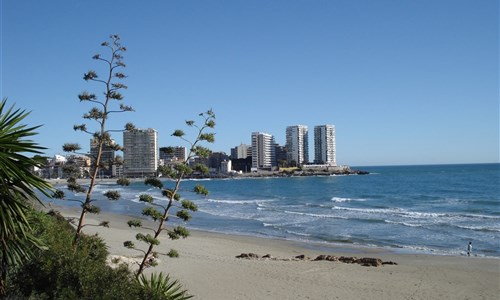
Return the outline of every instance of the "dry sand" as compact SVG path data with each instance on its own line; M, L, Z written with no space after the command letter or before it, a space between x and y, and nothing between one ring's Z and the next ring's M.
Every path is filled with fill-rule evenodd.
M160 257L158 266L146 271L169 273L183 284L196 299L274 299L455 299L500 299L500 259L412 254L397 254L385 249L357 248L340 248L332 246L318 250L297 242L202 232L193 232L190 237L182 240L172 241L165 236L157 250L161 253L166 253L172 248L178 250L180 258ZM107 214L89 217L87 223L96 224L102 220L110 221L110 228L87 226L84 231L89 234L96 233L106 241L111 255L132 258L139 257L137 252L123 247L123 242L129 239L139 244L135 239L136 233L144 231L128 228L126 222L130 217ZM270 254L274 257L283 258L291 258L301 254L314 258L320 254L328 254L338 256L375 257L387 261L396 261L399 265L386 265L379 267L367 267L356 264L325 261L293 261L249 260L236 258L238 254L250 252L261 255ZM68 216L76 216L78 212L60 208L61 213Z

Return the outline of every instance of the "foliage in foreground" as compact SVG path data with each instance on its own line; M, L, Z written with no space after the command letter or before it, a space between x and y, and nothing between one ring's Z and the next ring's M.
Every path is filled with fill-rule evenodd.
M38 229L36 233L50 249L45 251L36 250L35 258L18 268L10 279L9 294L26 298L31 297L37 299L130 299L130 295L138 294L138 286L133 284L133 277L127 268L121 267L115 270L106 265L106 259L108 252L102 239L96 236L89 236L83 235L78 241L78 247L73 249L72 244L75 231L71 225L61 216L55 213L51 216L41 212L33 212L31 220L33 227Z
M83 115L83 119L94 122L96 130L90 129L87 124L74 125L74 130L90 135L97 151L91 152L91 165L87 175L90 179L90 183L86 188L77 183L77 178L82 176L80 166L67 163L64 170L70 176L68 180L68 189L73 192L86 193L86 197L84 201L72 199L67 200L80 202L82 207L75 234L74 243L76 243L85 224L86 213L99 213L99 208L93 204L92 193L100 170L110 168L114 165L119 165L123 163L121 157L116 157L110 161L104 161L103 154L108 148L117 151L123 149L112 140L111 132L115 132L134 129L133 123L126 124L124 130L111 130L107 128L107 122L112 114L134 111L132 107L122 104L123 96L120 91L128 88L120 81L128 76L119 71L126 66L123 60L123 53L127 50L121 44L119 35L111 35L109 42L100 43L109 53L107 57L97 54L91 58L104 64L103 76L101 78L96 71L91 70L84 74L83 80L102 86L104 94L101 98L95 94L85 91L78 95L79 101L94 105L88 112ZM81 149L81 145L74 143L67 143L62 146L65 152L78 154ZM104 194L109 200L119 200L120 194L116 191L109 191ZM58 191L53 197L65 199L63 191ZM128 185L128 181L122 179L116 182L121 185Z
M159 236L165 230L171 240L188 237L190 233L186 228L180 225L170 229L165 226L171 216L185 222L191 219L190 211L197 211L197 206L191 201L185 199L181 200L181 195L179 194L180 184L184 176L190 175L194 172L204 173L208 173L208 167L199 163L193 168L188 164L193 157L206 158L211 154L209 149L199 145L201 142L213 143L215 138L215 133L205 131L215 128L215 115L213 111L211 110L199 114L203 121L202 125L197 125L195 121L190 120L186 121L186 125L196 129L197 133L194 141L190 141L185 138L185 133L181 130L175 130L172 136L179 138L190 144L189 152L185 160L178 163L174 166L164 166L159 168L159 172L165 177L172 179L174 181L168 182L174 187L164 187L164 183L157 178L149 178L145 180L145 184L161 190L161 194L166 198L166 204L157 203L151 194L144 194L140 195L139 200L148 204L143 210L142 214L150 218L159 224L156 228L143 227L141 220L130 220L127 224L131 227L141 227L153 233L138 233L135 239L147 245L145 250L138 247L131 241L125 241L124 246L130 249L134 249L143 253L143 258L136 273L138 279L146 268L157 264L153 258L157 258L158 253L153 249L160 244ZM193 192L207 196L209 191L201 185L196 185ZM171 257L175 257L179 255L175 250L171 250L167 255Z
M21 124L29 114L22 110L6 107L6 98L0 102L0 299L4 295L7 276L9 269L32 257L31 248L36 247L42 247L38 240L32 235L29 219L25 216L31 202L39 202L36 192L37 190L48 196L51 187L48 183L31 173L31 169L42 165L41 161L34 158L27 157L26 153L40 154L43 148L28 138L35 135L35 130L40 126L32 127Z
M130 269L123 264L115 270L106 264L106 258L108 254L104 241L97 236L82 235L78 242L78 247L73 249L72 244L75 230L62 216L55 212L45 213L32 211L30 217L33 227L37 228L36 235L48 246L48 250L35 250L36 254L34 259L21 265L11 274L7 291L10 298L35 299L162 299L170 300L188 299L187 291L182 290L182 286L179 282L171 280L169 276L157 275L137 280Z

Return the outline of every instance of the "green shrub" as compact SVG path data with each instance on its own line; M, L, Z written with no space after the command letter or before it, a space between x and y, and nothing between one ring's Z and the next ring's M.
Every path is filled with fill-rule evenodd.
M41 239L48 248L48 250L35 249L35 258L20 266L10 274L7 289L8 297L14 299L105 299L109 300L114 299L158 299L175 300L192 298L178 281L162 274L155 274L148 278L143 277L139 281L125 263L114 269L106 265L107 247L103 240L97 236L82 235L75 248L72 244L75 230L62 215L53 211L47 213L32 211L29 216L35 235ZM171 250L168 256L178 256L177 251Z
M22 265L13 272L9 281L8 294L22 298L44 299L136 299L141 287L136 282L132 273L128 268L124 266L114 269L106 265L106 258L108 254L104 241L99 236L82 236L75 249L72 244L75 231L62 216L53 212L49 215L41 212L32 212L31 221L36 233L49 248L45 251L37 250L34 259Z

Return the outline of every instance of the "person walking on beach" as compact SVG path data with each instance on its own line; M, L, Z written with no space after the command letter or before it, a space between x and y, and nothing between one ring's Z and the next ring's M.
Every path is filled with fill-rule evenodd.
M468 246L467 247L467 255L470 256L472 251L472 242L469 242Z

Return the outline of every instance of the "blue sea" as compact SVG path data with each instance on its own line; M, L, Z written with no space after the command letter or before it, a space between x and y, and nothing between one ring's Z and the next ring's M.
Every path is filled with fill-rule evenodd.
M454 255L464 255L469 241L473 244L474 255L500 258L500 164L469 164L465 165L443 165L358 167L354 169L370 171L369 175L324 176L306 177L219 179L201 180L184 180L181 184L181 196L194 202L200 207L186 227L193 229L225 233L312 242L316 245L354 245L385 248L406 252ZM95 202L105 211L121 214L140 216L145 204L138 201L141 193L152 193L160 204L163 200L160 192L140 182L136 182L126 188L113 184L101 184L96 187L95 198L103 200ZM115 202L104 200L102 193L110 189L121 191L122 199ZM209 195L203 198L191 192L196 184L203 184L209 191ZM54 201L59 205L75 206L74 202ZM75 195L71 197L83 199L83 195ZM174 184L165 180L165 186Z

